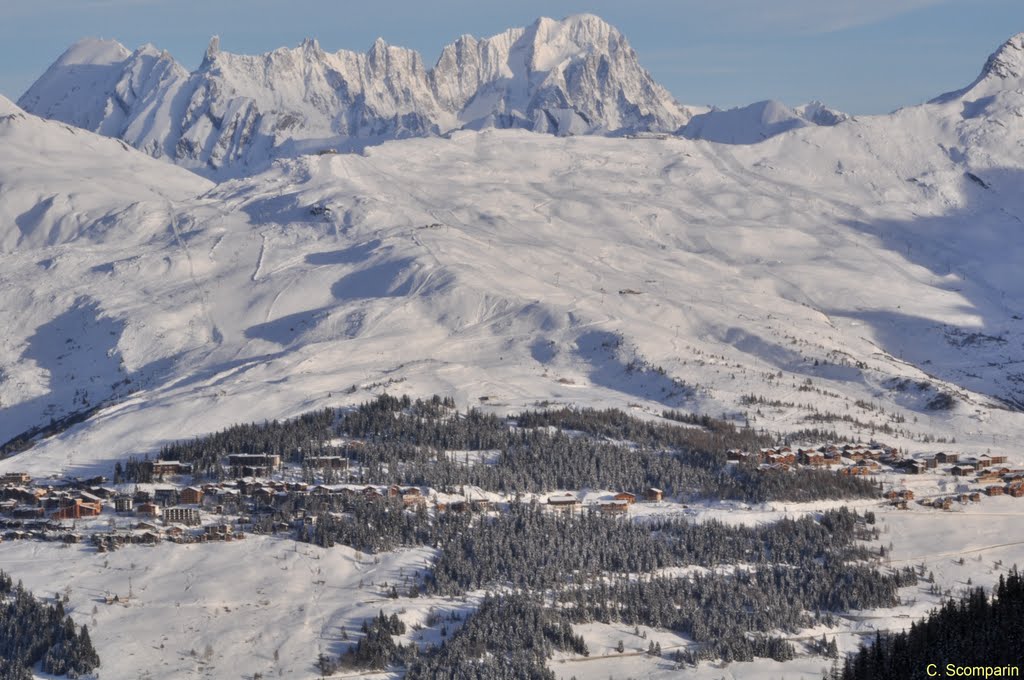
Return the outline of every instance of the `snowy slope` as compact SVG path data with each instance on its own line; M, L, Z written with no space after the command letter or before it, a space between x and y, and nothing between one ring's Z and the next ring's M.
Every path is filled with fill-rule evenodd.
M211 185L107 140L16 113L2 124L24 151L4 156L9 223L33 227L5 232L0 308L11 323L0 354L0 440L74 412L105 405L91 420L0 465L55 471L70 465L103 470L126 453L149 451L167 439L220 428L229 422L291 415L323 404L350 403L382 390L452 394L463 404L486 402L510 410L548 401L730 413L775 431L825 424L869 437L872 429L896 424L895 438L954 437L966 448L1010 447L1022 423L1004 407L1024 404L1020 261L1024 259L1020 98L1012 83L986 100L983 116L959 99L788 132L755 145L720 145L684 139L562 138L499 129L383 144L360 155L309 155L283 161L252 177ZM109 194L78 188L109 163ZM781 404L759 412L741 402L752 394ZM60 141L62 150L40 158L30 150ZM943 393L954 398L951 411L928 407ZM68 211L62 205L101 200L100 208Z
M166 202L193 196L211 187L210 183L190 173L147 158L122 142L93 135L57 122L46 121L25 113L0 95L0 138L4 151L4 161L0 166L0 252L70 242L88 231L89 240L95 242L116 241L123 244L145 240L166 229Z
M211 176L241 175L266 167L268 159L333 148L350 149L388 139L438 135L460 128L513 127L563 135L570 134L676 130L690 115L640 67L636 54L618 31L594 15L578 15L559 21L543 18L529 26L480 40L465 36L443 50L437 65L428 70L417 52L376 41L366 53L323 51L316 41L251 57L222 52L214 37L199 69L191 75L167 54L147 45L132 53L114 41L85 40L71 47L18 101L27 111L122 139L141 150Z
M829 126L838 124L849 118L846 114L830 109L819 102L813 102L793 109L775 100L768 100L741 107L725 110L714 109L694 115L687 124L678 131L679 135L692 139L698 139L727 144L754 144L766 139L795 129L817 125Z

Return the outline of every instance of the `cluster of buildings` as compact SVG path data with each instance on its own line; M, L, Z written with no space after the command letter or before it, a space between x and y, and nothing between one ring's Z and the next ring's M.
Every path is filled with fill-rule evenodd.
M906 461L903 469L912 474L923 474L932 469L942 469L954 476L970 476L978 472L994 466L1004 465L1007 459L1005 456L984 454L976 457L964 457L956 453L939 452L939 453Z
M964 479L965 482L978 484L983 487L977 490L989 496L1009 495L1015 497L1024 497L1024 469L1012 469L1006 465L1007 457L999 455L987 455L966 457L956 453L941 452L934 455L915 459L906 463L904 470L915 475L927 474L930 470Z
M902 454L895 448L876 443L866 444L827 444L814 447L792 447L787 445L763 448L753 452L734 449L727 452L728 460L740 462L745 461L753 461L765 469L788 470L798 467L825 468L836 469L840 474L861 476L879 472L883 465L895 466L901 464L903 460Z
M629 492L619 492L608 497L599 499L592 503L584 503L577 495L569 493L549 496L546 500L546 504L550 509L558 511L569 512L584 508L606 514L624 514L628 512L630 506L636 503L638 499L647 502L662 502L664 492L660 489L651 487L639 495Z

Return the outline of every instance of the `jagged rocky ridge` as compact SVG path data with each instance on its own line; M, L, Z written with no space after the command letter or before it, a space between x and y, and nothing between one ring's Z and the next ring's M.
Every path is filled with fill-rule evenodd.
M324 51L315 40L253 57L220 51L218 38L212 40L200 68L190 73L169 55L148 44L131 53L118 42L90 39L75 44L20 98L19 105L27 111L121 139L146 152L208 174L242 174L260 168L271 158L307 152L355 148L382 140L443 134L458 129L519 128L562 135L676 130L692 116L640 66L635 52L617 29L592 15L577 15L561 21L542 18L525 28L516 28L482 40L466 35L444 48L436 65L428 70L418 52L376 41L366 53Z

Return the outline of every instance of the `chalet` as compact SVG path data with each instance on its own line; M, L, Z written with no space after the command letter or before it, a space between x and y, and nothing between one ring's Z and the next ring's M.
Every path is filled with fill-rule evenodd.
M551 496L547 498L547 504L554 509L566 511L571 511L580 505L580 501L575 495L567 494L565 495L561 495Z
M484 512L492 509L492 504L490 500L484 499L474 499L470 501L470 508L475 512Z
M948 497L946 498L942 498L936 499L933 503L933 507L937 509L950 510L952 507L953 499Z
M323 456L319 457L310 457L305 459L305 463L310 467L317 469L342 469L348 467L348 459L340 456Z
M389 498L393 498L397 497L401 494L401 490L399 486L395 485L390 485L387 490L387 495Z
M977 458L976 465L977 468L985 468L993 465L993 461L991 457L987 455L983 455Z
M9 472L11 473L6 473L0 476L0 485L12 484L13 485L20 485L29 484L31 481L31 477L28 473L20 472Z
M425 506L426 500L422 494L420 489L416 487L409 487L401 490L401 495L402 501L405 506Z
M813 452L808 452L802 453L800 462L805 465L818 467L826 464L826 459L823 453Z
M880 468L879 464L871 460L862 459L856 463L841 470L840 474L852 476L863 476L876 473Z
M171 460L157 460L148 463L151 472L154 477L161 478L167 475L191 474L193 470L192 464Z
M279 467L281 463L280 456L275 454L228 454L227 463L235 475L248 476L267 476Z
M149 545L153 545L157 544L161 542L161 536L157 533L150 531L146 531L141 534L138 538L139 543Z
M922 474L926 472L928 468L927 463L920 461L911 461L907 470L910 474Z
M78 491L78 496L82 501L90 503L98 504L102 504L102 499L98 496L86 491Z
M28 506L22 505L14 508L10 514L13 519L30 519L41 518L45 516L45 511L43 507L39 506Z
M204 493L201 489L194 487L187 487L180 492L179 499L182 504L192 504L197 505L202 503L204 495Z
M1006 494L1017 498L1024 497L1024 484L1011 484L1006 487Z
M222 523L223 524L211 525L204 528L204 532L207 536L225 539L233 534L233 528L230 524Z
M973 502L980 502L981 498L981 494L978 492L971 492L969 495L970 500Z
M950 473L954 476L968 476L974 472L975 472L975 466L968 464L959 464L954 466L950 469Z
M165 509L163 515L165 524L174 523L178 523L192 526L196 526L201 523L199 511L195 508L181 507L171 507Z
M630 504L634 504L636 501L636 495L628 492L619 492L613 496L613 500Z
M173 487L159 487L154 490L153 494L154 502L164 507L176 504L178 499L178 490Z
M646 490L644 494L645 500L649 502L661 502L663 499L663 493L664 493L661 489L652 487Z
M128 513L133 511L134 499L130 496L119 496L114 499L115 511L119 513Z
M1008 458L1004 455L991 455L991 465L998 465L1005 464Z
M70 504L64 504L55 511L51 516L55 519L79 519L83 517L89 517L101 515L102 507L99 502L87 502L80 498L74 498Z
M35 489L18 486L8 486L0 490L0 498L7 500L12 500L22 504L35 505L39 503L39 499L45 492L40 489Z
M624 514L628 512L630 502L624 501L618 501L612 500L610 501L603 501L598 504L598 507L601 512L605 514Z
M959 462L959 454L952 453L938 452L934 457L937 463L946 464L954 464Z
M161 513L161 507L154 503L149 501L139 504L136 510L138 515L153 517L158 517Z
M998 481L1003 477L999 470L984 470L979 472L977 479L978 483L993 482Z

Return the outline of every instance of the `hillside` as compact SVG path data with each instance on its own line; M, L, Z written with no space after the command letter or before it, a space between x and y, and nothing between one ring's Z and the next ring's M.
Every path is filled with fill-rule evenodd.
M47 241L48 222L4 241L4 312L16 321L3 349L1 441L54 417L118 400L88 424L34 449L31 461L46 469L106 462L187 432L206 432L233 421L290 415L320 404L349 401L382 389L455 395L459 401L517 408L540 400L730 413L776 432L819 425L894 434L909 440L943 436L977 448L1007 447L1018 428L1022 393L1020 280L1014 263L1024 260L1020 230L1020 90L1007 88L973 101L969 91L936 103L825 127L804 127L748 147L678 139L561 138L500 129L384 144L362 154L309 155L279 162L265 172L211 187L198 179L160 204L146 203L147 186L124 182L118 189L131 216L106 219L142 238ZM85 175L74 153L55 157L71 178ZM70 138L65 129L28 116L18 128L53 130ZM25 215L42 213L46 200L25 191ZM777 405L760 413L744 406L753 394ZM79 132L82 145L119 145ZM155 165L137 153L121 150L130 163Z

